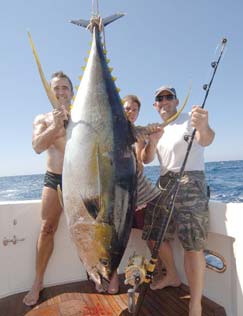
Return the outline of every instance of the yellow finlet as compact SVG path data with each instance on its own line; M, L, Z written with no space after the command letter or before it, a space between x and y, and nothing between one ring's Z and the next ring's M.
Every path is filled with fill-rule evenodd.
M84 72L86 68L86 66L83 66L81 68Z
M108 68L111 73L113 70L113 69L114 68L110 67Z
M75 89L78 90L79 88L78 84L77 86L76 84Z
M120 88L116 88L116 90L118 93L122 90Z
M80 81L82 80L83 76L80 76L78 77Z
M86 63L88 62L88 58L86 56L84 59Z
M107 50L105 49L104 48L103 52L106 56L107 53Z
M110 61L110 59L106 58L107 65Z
M46 79L40 63L38 55L32 39L30 32L28 32L28 35L30 43L35 59L38 69L40 77L47 95L49 100L53 107L53 108L57 108L60 107L59 101L57 99L55 95L52 91L48 82Z
M112 75L112 80L115 82L117 79L117 77L113 77Z

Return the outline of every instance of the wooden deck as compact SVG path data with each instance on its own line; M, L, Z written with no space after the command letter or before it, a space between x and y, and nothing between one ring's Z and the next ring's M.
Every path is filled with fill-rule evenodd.
M100 294L95 291L92 281L85 281L56 286L47 288L42 291L38 305L31 308L25 306L22 302L22 300L26 292L7 297L0 300L0 315L3 316L129 316L127 309L127 291L128 287L123 284L124 277L120 276L121 284L119 294L115 295L104 294ZM188 316L188 301L189 303L188 286L182 285L178 288L167 287L166 289L154 291L148 290L141 312L139 316ZM226 316L224 308L204 297L203 300L203 316Z

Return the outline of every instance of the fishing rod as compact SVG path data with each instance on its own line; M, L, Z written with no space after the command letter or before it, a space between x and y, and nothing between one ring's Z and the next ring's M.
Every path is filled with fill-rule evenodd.
M160 246L163 241L173 214L175 206L175 202L179 189L180 182L183 176L188 158L193 142L196 133L196 129L194 128L188 144L186 154L183 161L179 174L176 178L176 180L167 208L167 215L163 221L156 241L152 251L151 256L149 263L146 267L146 274L141 288L139 294L136 305L134 306L130 306L129 311L135 316L139 316L143 301L148 289L149 285L152 280L153 274L158 258ZM223 38L221 42L221 48L219 56L217 60L211 63L211 66L214 70L209 84L204 84L203 88L206 92L201 108L203 109L205 105L211 86L226 45L228 39ZM135 289L138 287L135 281L135 287L134 292L130 291L131 295L135 294ZM185 139L187 142L189 139ZM130 298L131 302L133 300Z

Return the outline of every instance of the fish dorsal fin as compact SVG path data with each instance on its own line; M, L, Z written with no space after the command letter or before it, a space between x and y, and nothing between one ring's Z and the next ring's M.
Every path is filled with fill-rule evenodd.
M28 35L30 43L34 56L38 69L40 77L47 95L49 100L52 105L54 109L60 107L59 101L57 99L55 95L52 91L48 82L46 79L40 63L38 55L31 36L30 32L28 32Z

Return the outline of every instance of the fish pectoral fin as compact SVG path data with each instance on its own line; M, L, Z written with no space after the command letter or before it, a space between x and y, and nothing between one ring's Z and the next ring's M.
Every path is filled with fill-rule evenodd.
M97 220L99 221L103 221L105 216L105 209L104 194L102 184L102 169L101 171L102 166L101 162L103 157L102 157L99 146L97 143L96 159L97 165L97 174L98 172L97 179L98 197L98 211Z
M101 197L102 193L101 180L100 182L101 176L101 163L99 144L97 144L96 158L97 166L98 175L97 178L98 191L99 201L99 209L101 209L102 203L102 199Z
M57 186L57 191L59 202L62 208L64 208L63 197L61 187L59 183Z
M93 219L96 219L98 215L99 211L99 198L97 197L98 198L86 199L82 199L84 205L87 210L87 212L91 215Z

